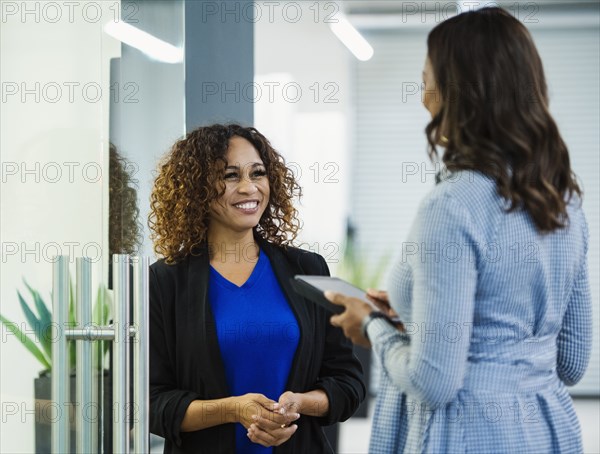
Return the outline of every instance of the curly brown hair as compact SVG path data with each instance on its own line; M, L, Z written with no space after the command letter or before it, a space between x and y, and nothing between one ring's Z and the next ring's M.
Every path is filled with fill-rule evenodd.
M240 137L249 141L257 151L266 168L270 189L269 203L254 231L263 238L278 245L291 245L296 238L300 225L297 211L293 205L293 198L301 196L301 190L291 170L286 166L283 158L260 132L252 127L245 127L235 124L215 124L197 128L175 143L159 165L159 172L154 184L151 196L151 208L148 221L155 252L165 258L166 263L174 263L189 255L195 255L195 249L206 244L211 203L223 195L225 191L224 176L227 163L225 157L231 137Z
M142 236L143 226L139 219L139 209L137 203L137 182L133 175L135 168L133 164L119 153L115 145L110 142L109 147L109 242L110 257L114 254L136 254L143 240Z
M443 159L448 170L471 169L481 172L495 179L499 194L510 201L510 211L522 208L528 212L540 232L549 232L565 226L568 219L566 206L574 192L581 198L581 191L571 169L568 150L549 111L547 87L541 60L531 36L525 27L507 11L495 7L462 13L439 24L430 33L427 40L428 54L442 98L442 107L426 128L430 158L435 159L437 155L436 145L442 141L447 144Z

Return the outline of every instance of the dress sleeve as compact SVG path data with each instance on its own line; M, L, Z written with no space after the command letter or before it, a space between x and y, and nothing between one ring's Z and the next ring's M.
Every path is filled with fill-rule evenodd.
M374 319L366 328L374 350L390 380L404 392L419 400L429 408L434 409L452 400L462 386L465 378L470 340L470 331L468 327L472 326L477 278L477 253L476 230L470 214L464 206L447 193L435 198L426 200L421 206L413 227L412 244L405 248L410 254L404 254L401 260L407 260L413 275L412 302L412 321L405 324L406 334L401 333L382 319ZM398 285L394 282L398 276L391 275L391 286Z
M590 286L588 276L587 255L588 235L587 226L584 219L584 259L574 283L557 340L557 373L559 377L566 385L571 386L579 382L587 368L591 354L592 338L592 310Z
M150 272L150 315L150 376L149 380L150 408L150 432L169 440L179 447L181 446L180 427L187 409L192 401L200 398L199 394L177 388L175 373L174 354L170 351L174 346L166 334L166 326L170 318L163 309L164 304L156 274L151 267Z
M366 396L366 390L363 378L363 372L361 364L353 352L353 345L343 334L342 330L334 326L327 320L326 327L324 353L318 379L315 385L316 389L321 389L326 393L329 403L329 411L327 415L316 419L322 425L329 425L346 420L352 416ZM319 256L322 268L322 275L330 275L325 259Z

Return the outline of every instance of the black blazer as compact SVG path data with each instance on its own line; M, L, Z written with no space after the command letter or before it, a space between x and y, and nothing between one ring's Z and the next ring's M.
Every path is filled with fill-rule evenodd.
M202 248L174 265L166 265L162 259L150 266L150 431L167 439L164 453L235 453L235 424L225 424L193 432L180 432L181 423L188 406L193 400L215 399L229 396L224 367L220 354L214 319L207 297L209 274L209 260L206 248ZM319 306L301 297L291 288L290 279L296 274L329 275L329 270L324 259L319 255L292 247L279 247L257 237L260 247L269 258L276 276L300 326L300 339L292 364L286 389L295 392L305 392L315 389L323 389L328 396L330 409L327 416L320 418L301 416L296 433L285 443L274 449L274 453L328 453L333 452L320 427L349 419L366 395L361 365L352 352L352 346L340 330L329 323L330 314Z

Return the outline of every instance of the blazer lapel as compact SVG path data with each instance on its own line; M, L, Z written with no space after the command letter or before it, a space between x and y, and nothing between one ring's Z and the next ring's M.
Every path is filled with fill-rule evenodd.
M286 389L296 392L304 391L301 387L304 382L303 373L305 372L302 368L300 358L304 359L311 357L312 333L313 329L310 325L310 317L308 311L308 304L301 295L294 291L290 283L290 279L296 274L301 274L301 270L295 269L285 256L281 248L276 246L257 236L256 239L260 247L268 257L271 263L272 268L279 283L296 318L300 329L300 340L291 366Z
M207 395L211 398L226 397L230 395L227 384L224 365L219 346L215 321L208 298L209 272L209 261L207 249L203 249L199 255L190 256L188 271L188 288L187 315L190 328L187 332L198 333L190 340L189 350L194 357L189 359L198 365L197 372L204 385Z

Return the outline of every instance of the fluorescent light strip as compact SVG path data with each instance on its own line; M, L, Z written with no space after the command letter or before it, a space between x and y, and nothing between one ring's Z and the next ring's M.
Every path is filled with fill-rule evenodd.
M179 63L183 61L184 54L182 49L157 38L156 37L129 24L121 21L116 22L112 21L105 25L104 30L109 35L126 44L139 50L148 56L156 60L167 63Z
M337 37L354 55L358 59L362 61L367 61L371 59L374 53L372 46L368 42L352 24L348 20L344 14L337 14L335 18L337 19L337 23L331 23L330 27L332 31Z

